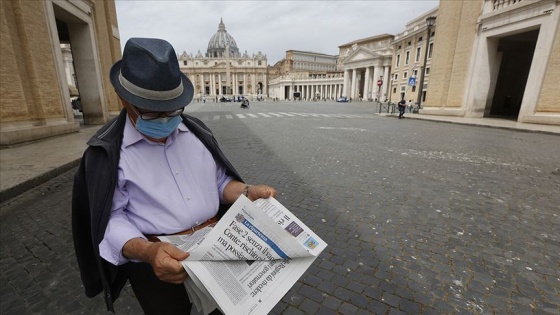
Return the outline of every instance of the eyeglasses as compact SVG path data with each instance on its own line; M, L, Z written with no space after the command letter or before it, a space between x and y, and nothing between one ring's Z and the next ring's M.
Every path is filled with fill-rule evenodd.
M139 117L144 120L152 120L157 119L161 117L174 117L182 114L184 110L184 108L177 109L172 111L158 112L139 112L139 111L135 106L131 106Z

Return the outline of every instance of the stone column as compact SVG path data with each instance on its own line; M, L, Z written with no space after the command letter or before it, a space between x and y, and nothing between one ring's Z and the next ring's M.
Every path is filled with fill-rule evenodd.
M382 89L382 96L383 100L386 98L388 98L388 92L390 77L389 79L390 71L390 66L385 66L384 69L384 73Z
M200 90L201 95L205 95L205 86L204 73L201 73L200 76L199 84L201 88L201 92Z
M210 96L215 96L215 82L214 73L210 72Z
M247 94L247 73L243 73L243 94Z
M348 68L346 71L345 69L343 80L343 92L342 90L343 96L349 97L350 93L350 71Z
M256 73L252 75L252 90L255 91L256 91Z
M357 73L357 69L353 69L352 79L351 86L350 97L354 100L355 100L357 95L356 90Z
M372 67L366 67L365 75L364 90L364 97L366 100L373 96L371 94L372 92L370 86L371 88L370 68Z
M380 87L377 86L377 81L380 79L381 71L380 67L376 66L375 68L374 66L373 79L373 96L374 100L376 97L378 100L379 101L383 101L382 96L382 92L380 91ZM377 96L377 94L379 91L379 96Z

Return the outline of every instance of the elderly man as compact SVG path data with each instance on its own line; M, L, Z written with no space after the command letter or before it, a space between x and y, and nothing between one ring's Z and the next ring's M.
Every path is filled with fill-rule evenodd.
M192 83L180 70L174 49L168 42L159 39L133 38L126 43L122 59L114 64L110 72L110 80L124 107L119 116L100 129L90 140L75 177L72 202L72 219L74 244L86 295L92 297L103 291L108 310L114 311L113 304L128 278L141 306L146 314L188 314L191 307L184 285L187 275L180 262L190 256L167 242L149 242L150 236L189 233L217 221L230 205L243 193L253 200L277 195L275 189L264 185L247 185L221 151L210 130L198 119L183 114L184 107L192 101L194 91Z

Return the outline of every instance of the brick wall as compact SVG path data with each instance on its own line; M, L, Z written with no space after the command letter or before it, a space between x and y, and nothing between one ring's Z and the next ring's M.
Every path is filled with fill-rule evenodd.
M558 87L560 80L560 32L557 25L556 35L554 40L553 49L550 56L539 100L537 104L537 112L545 112L560 113L560 90Z
M2 87L1 118L2 122L24 121L24 120L39 124L45 119L54 118L64 118L64 111L62 106L61 95L47 24L44 3L39 1L12 0L14 1L2 1L1 11L2 15L2 64L0 72L2 79Z
M104 87L105 95L105 99L107 103L107 110L110 112L120 111L122 107L119 102L116 94L110 82L109 73L111 67L115 61L119 60L122 56L120 44L120 40L113 35L113 28L118 29L117 18L114 0L94 0L95 21L98 47L98 53L100 60L102 80Z
M425 106L446 107L462 107L465 86L475 35L477 18L480 13L482 5L482 0L476 1L440 1L437 22L437 29L434 41L434 49L431 64L431 70L427 95Z

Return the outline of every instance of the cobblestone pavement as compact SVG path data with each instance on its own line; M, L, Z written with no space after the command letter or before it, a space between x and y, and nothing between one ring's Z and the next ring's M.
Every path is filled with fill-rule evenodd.
M264 103L252 102L250 110L240 110L236 104L210 104L193 106L190 114L205 119L236 166L247 182L272 184L279 190L279 199L330 245L273 310L276 314L560 314L560 137L553 135L375 116L372 110L351 104ZM5 314L106 314L102 297L90 299L84 297L73 253L70 226L70 202L72 175L71 171L2 204L0 215L1 256L0 261L1 302L0 313ZM142 312L127 286L115 306L118 314L138 314ZM316 115L264 116L257 113L311 113Z

